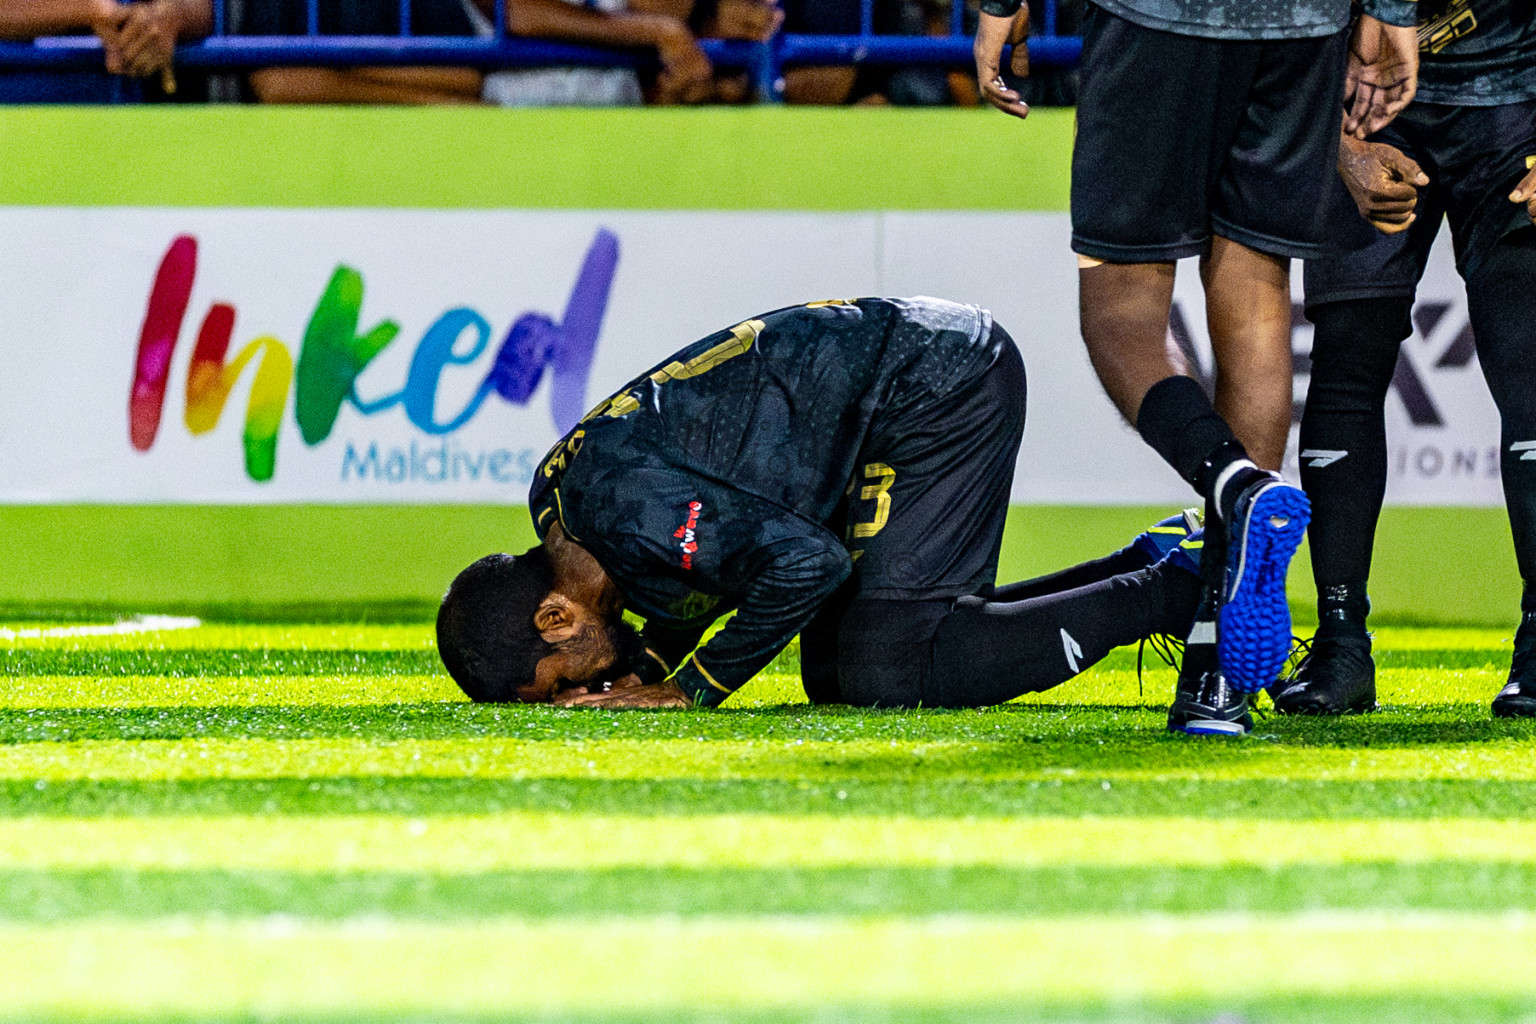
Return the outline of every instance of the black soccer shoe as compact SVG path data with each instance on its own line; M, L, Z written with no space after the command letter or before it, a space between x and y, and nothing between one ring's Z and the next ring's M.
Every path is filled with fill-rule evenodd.
M1504 686L1491 703L1493 717L1536 717L1536 684L1520 681L1511 681Z
M1219 668L1181 672L1175 698L1169 709L1168 730L1190 735L1238 737L1248 734L1253 727L1247 696L1232 689Z
M1529 613L1523 616L1515 637L1514 648L1509 680L1492 702L1492 712L1495 717L1536 717L1536 617Z
M1314 637L1307 653L1293 671L1269 688L1276 710L1283 714L1304 715L1336 715L1376 710L1375 669L1369 636Z

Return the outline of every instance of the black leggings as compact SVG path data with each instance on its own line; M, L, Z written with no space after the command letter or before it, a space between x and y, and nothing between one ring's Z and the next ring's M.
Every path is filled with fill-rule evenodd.
M1197 576L1166 563L1121 573L1130 557L1113 556L1035 581L998 589L992 597L973 596L934 600L884 600L859 597L848 586L827 602L801 634L802 679L812 703L840 702L871 707L974 707L994 704L1060 684L1104 657L1112 649L1160 632L1183 637L1192 621L1201 588Z
M1302 451L1349 452L1343 460L1302 459L1301 477L1314 507L1309 533L1315 577L1321 595L1337 585L1363 589L1368 577L1375 531L1388 475L1383 406L1397 366L1400 342L1410 335L1411 297L1350 300L1321 305L1307 312L1315 325L1312 374L1300 434ZM1528 586L1536 581L1536 463L1521 442L1536 442L1536 227L1506 235L1466 280L1469 314L1481 368L1501 418L1500 467L1519 569Z

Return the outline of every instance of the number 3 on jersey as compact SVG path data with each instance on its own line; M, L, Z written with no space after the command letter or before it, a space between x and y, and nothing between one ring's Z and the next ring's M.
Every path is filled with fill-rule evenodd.
M863 477L872 482L862 487L859 492L860 501L875 501L872 521L854 522L851 527L853 539L866 539L877 535L885 526L889 518L891 501L889 491L896 478L896 472L889 466L878 461L863 466Z

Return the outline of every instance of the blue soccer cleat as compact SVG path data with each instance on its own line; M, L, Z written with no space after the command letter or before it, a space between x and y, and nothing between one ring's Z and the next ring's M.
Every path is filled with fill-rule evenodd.
M1237 498L1228 528L1226 575L1219 614L1218 653L1220 668L1234 690L1253 694L1275 683L1291 649L1291 622L1286 596L1286 580L1289 564L1304 536L1310 516L1310 504L1303 491L1273 473L1251 483Z
M1171 549L1165 557L1165 561L1196 576L1201 575L1201 561L1203 550L1203 529L1197 529Z
M1146 556L1150 565L1166 557L1184 541L1201 530L1201 524L1199 510L1191 508L1156 523L1133 539L1130 546Z

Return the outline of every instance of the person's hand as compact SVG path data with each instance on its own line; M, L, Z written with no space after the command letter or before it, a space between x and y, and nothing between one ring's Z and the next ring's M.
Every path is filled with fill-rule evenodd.
M1352 32L1346 76L1344 132L1362 139L1383 129L1411 102L1416 91L1419 53L1417 33L1415 27L1387 25L1368 15L1361 15Z
M768 0L719 0L712 25L712 34L720 38L745 40L755 42L766 42L778 31L784 19L784 13L777 4Z
M118 44L118 35L129 14L129 6L112 0L95 0L91 5L90 28L102 43L105 66L109 73L120 74L123 62L121 50Z
M120 15L113 26L105 32L98 28L97 34L103 39L107 71L139 78L160 72L167 92L174 92L174 78L170 73L175 46L181 30L181 13L174 0L149 0L119 6Z
M988 102L1007 113L1022 118L1028 116L1029 108L1017 92L1008 88L1001 76L1000 66L1004 46L1012 42L1014 48L1009 70L1018 77L1028 76L1028 53L1026 41L1030 9L1026 2L1012 18L981 13L973 46L979 92Z
M667 709L692 707L692 702L680 688L670 682L645 685L634 675L628 675L614 682L607 689L597 692L590 692L579 689L563 691L555 696L553 703L566 707L616 709Z
M1534 225L1536 225L1536 157L1527 157L1528 172L1511 193L1509 198L1512 202L1525 204L1528 214Z
M1339 174L1362 216L1382 233L1393 234L1404 230L1414 221L1417 190L1429 183L1429 178L1414 161L1392 146L1380 143L1363 142L1345 135L1341 140L1338 164ZM1536 189L1536 176L1527 180Z
M655 101L660 104L689 104L705 102L712 97L713 69L707 57L700 48L692 34L682 22L673 22L672 26L662 33L656 44L661 70L657 77Z

